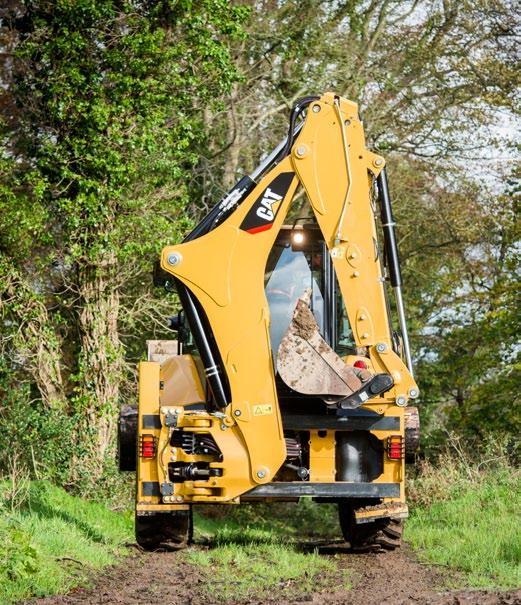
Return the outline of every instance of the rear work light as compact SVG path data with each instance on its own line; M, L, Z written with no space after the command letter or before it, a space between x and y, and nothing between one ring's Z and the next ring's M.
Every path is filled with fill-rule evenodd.
M140 456L144 458L154 458L156 454L156 439L153 435L147 434L141 435L140 448Z
M399 435L392 435L387 438L387 445L386 449L388 458L392 460L401 460L404 456L404 442L403 438Z

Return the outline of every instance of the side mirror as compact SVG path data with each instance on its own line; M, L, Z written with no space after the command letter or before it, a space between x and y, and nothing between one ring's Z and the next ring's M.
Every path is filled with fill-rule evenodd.
M184 316L182 312L181 312L176 315L169 318L169 320L168 327L173 330L178 330L184 327Z
M180 342L185 343L187 342L190 334L188 328L186 327L184 314L181 310L177 315L173 316L168 319L168 328L174 331L178 331L178 338Z
M175 289L174 280L173 276L161 268L160 262L159 260L154 263L153 274L153 285L156 287L161 287L168 291L171 291Z

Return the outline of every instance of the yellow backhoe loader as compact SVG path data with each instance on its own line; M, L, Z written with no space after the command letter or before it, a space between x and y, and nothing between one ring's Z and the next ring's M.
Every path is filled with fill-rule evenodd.
M176 288L182 309L171 325L179 333L176 341L149 341L149 360L139 363L139 401L137 409L125 408L120 417L120 469L136 471L136 533L138 543L147 548L179 548L189 542L193 506L313 498L318 502L338 504L342 533L352 549L394 549L400 544L402 521L407 515L404 484L405 457L415 456L419 427L416 409L407 405L419 395L413 375L401 291L401 276L384 158L367 150L356 104L331 93L300 99L291 112L288 137L249 176L243 177L180 244L165 247L155 274L156 284ZM309 201L310 217L288 221L288 211L300 185ZM386 281L394 288L399 331L393 331Z

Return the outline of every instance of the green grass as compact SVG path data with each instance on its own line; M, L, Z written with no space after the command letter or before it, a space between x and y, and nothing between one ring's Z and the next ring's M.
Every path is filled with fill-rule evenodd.
M337 588L349 588L349 579L345 570L340 570L336 558L324 557L315 552L301 552L299 545L303 538L316 537L331 537L338 529L338 524L330 515L331 507L314 505L311 501L304 501L297 505L245 505L235 508L227 507L216 514L208 508L205 512L213 518L198 513L195 517L195 541L200 543L210 541L210 548L190 550L183 554L189 562L198 566L208 577L212 598L224 601L243 599L257 599L276 596L278 600L286 598L295 598L325 590L331 591Z
M76 585L85 582L93 571L115 562L118 555L122 554L121 544L133 540L133 520L129 514L114 513L101 504L87 501L67 494L64 490L42 481L28 483L23 499L12 500L12 487L8 482L0 483L0 603L8 603L32 596L42 596L64 592Z
M195 546L179 555L199 568L209 581L201 586L214 601L305 598L307 594L349 588L349 574L340 564L344 556L325 557L310 549L309 540L340 538L335 505L316 504L304 498L299 504L285 503L198 507L195 517ZM426 463L416 478L408 481L411 516L406 525L405 537L423 561L446 568L453 585L480 588L512 588L521 586L521 472L504 459L492 456L492 464L472 462L460 454L441 457L436 466ZM123 553L122 544L133 540L133 521L130 513L117 513L100 504L74 497L44 481L23 482L15 488L6 481L0 483L0 603L10 603L31 597L62 593L89 580L93 572L117 561Z
M275 533L285 540L334 539L341 537L336 504L316 504L309 498L304 498L298 503L272 503L242 504L238 506L215 506L197 507L195 531L202 537L214 537L226 527L235 529L248 528L268 532L271 536Z
M424 463L417 477L408 481L411 516L405 526L405 540L411 544L423 562L437 565L446 570L451 587L490 588L509 589L521 586L521 472L498 445L497 450L485 452L477 462L461 449L454 448L439 459L436 465ZM225 507L222 514L209 507L196 518L196 540L209 540L212 547L207 551L191 553L192 561L209 570L209 574L217 579L218 594L225 600L233 592L244 598L252 597L260 584L267 595L284 583L285 576L305 593L308 589L307 577L321 578L322 573L329 578L321 586L336 582L333 567L321 571L320 564L325 560L335 566L335 560L317 557L303 558L295 544L310 538L340 538L335 506L317 505L307 499L299 504L242 505L238 507ZM284 566L286 554L289 558L298 555L298 560L292 560L288 570ZM249 573L248 560L255 572Z
M521 586L521 473L513 468L503 467L479 471L469 466L461 465L459 475L452 467L448 481L443 465L436 469L430 468L413 484L413 491L422 501L412 508L412 514L405 527L405 538L419 554L421 560L461 571L452 581L452 585L476 588L516 588ZM429 490L434 490L438 500L429 502Z

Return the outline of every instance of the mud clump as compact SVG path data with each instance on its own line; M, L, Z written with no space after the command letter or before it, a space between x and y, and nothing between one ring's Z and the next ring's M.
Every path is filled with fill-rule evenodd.
M318 346L318 353L322 354L325 353L329 352L331 350L329 346L323 341L321 341Z
M313 315L305 303L299 300L297 304L297 309L294 315L290 329L292 329L296 335L305 340L309 340L317 331L317 325Z

